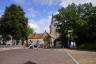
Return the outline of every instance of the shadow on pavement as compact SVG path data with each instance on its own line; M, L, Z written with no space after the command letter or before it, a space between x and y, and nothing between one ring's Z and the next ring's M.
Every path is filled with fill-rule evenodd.
M23 64L35 64L37 63L30 61L28 61Z

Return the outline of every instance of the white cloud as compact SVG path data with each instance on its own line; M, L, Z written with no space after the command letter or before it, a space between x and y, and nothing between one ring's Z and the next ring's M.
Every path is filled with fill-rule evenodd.
M4 13L4 9L1 9L0 12L0 18Z
M18 3L22 3L27 4L27 3L30 4L35 4L42 5L46 5L50 6L55 4L55 5L59 2L61 1L58 0L12 0Z
M52 6L50 5L55 5L60 4L58 5L65 7L69 5L67 4L75 3L76 4L80 4L92 2L93 5L96 5L96 0L12 0L17 2L20 3L26 3L24 4L28 3L32 4L45 5Z
M34 29L36 33L42 33L46 30L48 32L50 32L50 27L52 15L48 15L50 16L47 16L47 18L43 18L37 21L35 21L31 19L29 21L29 25ZM59 12L54 12L53 15L58 13Z
M12 0L19 3L24 3L25 0Z
M59 13L58 11L53 14L54 15L55 15Z
M0 18L2 16L0 13Z
M29 9L28 9L26 13L29 14L26 16L30 16L32 18L33 18L33 19L30 19L29 20L29 24L33 29L34 27L35 32L39 33L43 33L46 29L47 32L49 32L49 26L51 22L51 16L49 16L46 18L41 18L41 19L37 21L33 20L34 19L34 18L35 17L40 13L45 12L43 13L48 13L48 15L50 15L54 12L50 11L49 12L49 13L45 11L47 10L45 10L41 12L37 11L32 8L31 8ZM56 5L58 4L58 6L62 6L65 7L69 5L67 4L75 3L76 4L80 4L92 2L93 5L96 5L96 0L14 0L14 1L26 4L31 3L29 4L35 5L33 4L40 5L44 5L42 6L47 5L47 6L48 8L51 8L49 7L48 6ZM53 13L55 14L59 13L57 12ZM41 7L41 9L42 9L42 8ZM53 9L51 9L51 10L52 10Z
M58 0L33 0L31 1L37 4L43 5L47 5L50 6L58 3L60 1Z
M30 18L35 17L37 17L35 16L39 13L37 11L32 8L29 8L27 11L28 16L30 16Z
M96 5L96 0L61 0L60 6L64 7L68 6L68 4L74 3L78 5L79 4L89 3L90 2L94 5Z
M38 21L35 21L30 19L29 21L29 25L34 29L36 33L42 33L46 30L48 33L49 31L49 26L51 22L51 16L46 17L48 18L43 18Z
M39 30L39 27L37 23L33 20L28 20L32 23L29 23L29 26L33 28L35 31L36 32L40 31Z
M0 17L2 17L2 14L0 12Z

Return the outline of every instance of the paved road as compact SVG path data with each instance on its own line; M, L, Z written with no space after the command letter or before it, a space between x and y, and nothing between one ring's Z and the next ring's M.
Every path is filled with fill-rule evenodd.
M74 64L74 63L70 57L66 54L66 52L61 51L57 51L53 49L40 49L38 50L34 49L36 50L28 49L12 49L14 50L10 49L12 50L0 51L0 64Z

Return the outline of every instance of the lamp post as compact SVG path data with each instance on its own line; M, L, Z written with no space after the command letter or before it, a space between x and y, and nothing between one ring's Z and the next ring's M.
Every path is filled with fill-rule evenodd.
M1 39L2 35L0 35L0 37Z
M71 34L73 31L72 30L68 30L68 48L70 48L70 44Z
M0 40L2 40L2 35L0 35Z

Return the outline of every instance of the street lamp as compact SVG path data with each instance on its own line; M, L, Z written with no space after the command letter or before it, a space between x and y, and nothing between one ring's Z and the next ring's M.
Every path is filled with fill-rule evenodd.
M2 35L0 35L0 37L1 39Z
M71 34L73 31L74 30L68 30L68 48L70 48L70 44Z
M2 39L2 35L0 35L0 41Z

